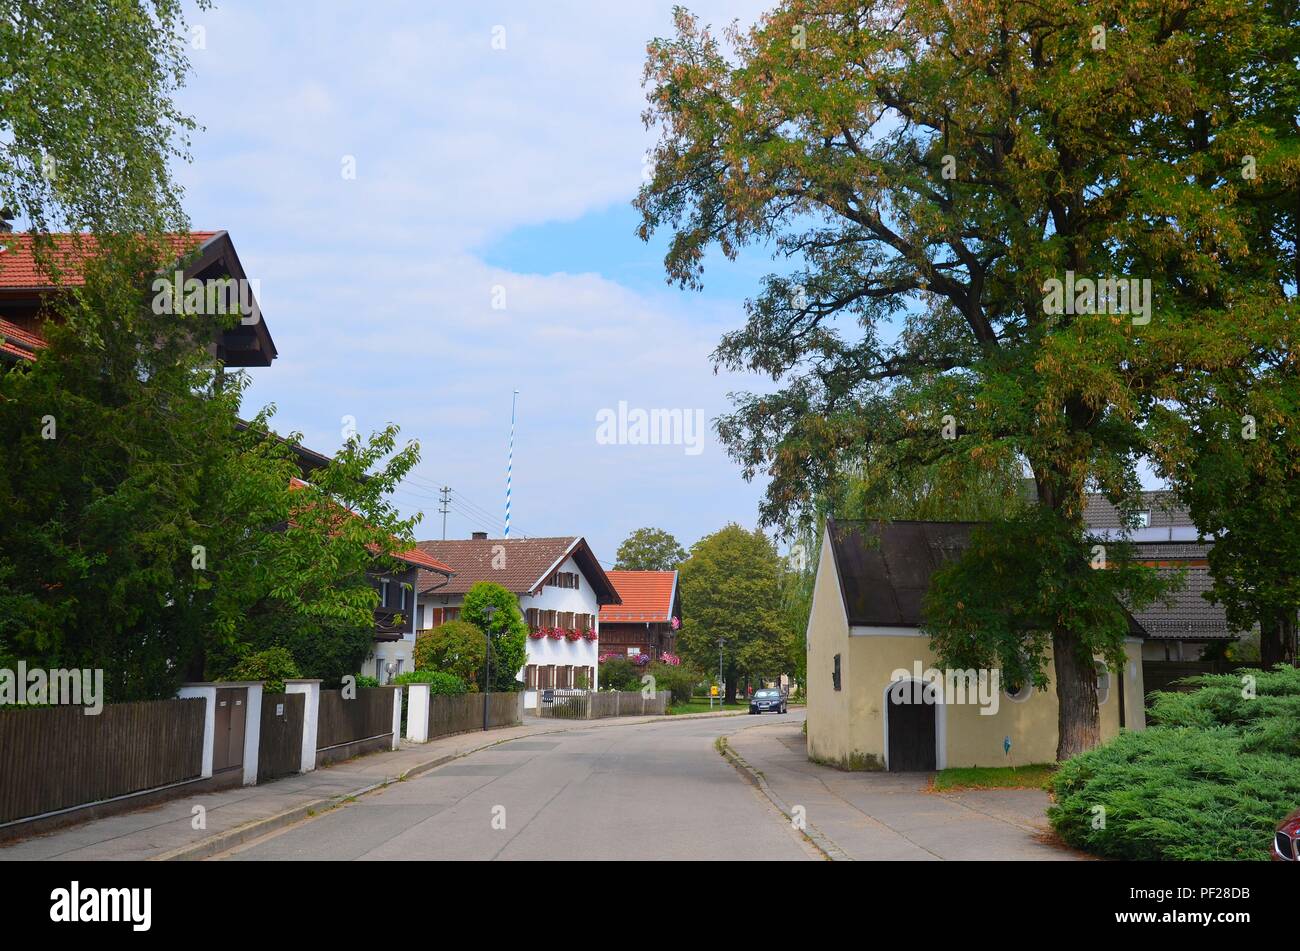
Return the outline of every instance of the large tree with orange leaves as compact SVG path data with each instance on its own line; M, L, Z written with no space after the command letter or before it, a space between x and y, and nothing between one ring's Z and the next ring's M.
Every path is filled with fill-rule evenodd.
M995 529L944 583L944 605L929 625L942 654L995 667L1018 661L1040 678L1050 662L1060 703L1058 758L1092 747L1099 738L1094 655L1117 659L1127 628L1119 599L1138 605L1160 591L1140 570L1088 573L1092 547L1081 522L1084 491L1097 485L1123 507L1134 499L1139 459L1153 453L1152 413L1176 404L1189 381L1254 361L1262 344L1289 348L1295 311L1293 246L1265 234L1294 228L1295 172L1294 131L1260 118L1288 110L1259 99L1292 95L1293 86L1261 83L1295 33L1295 4L1251 0L1125 0L1082 4L1069 0L785 0L750 29L730 28L722 39L682 9L674 33L647 48L648 123L659 130L653 174L637 199L643 237L668 228L667 276L683 286L700 286L711 247L733 257L748 245L765 246L783 262L747 304L748 320L721 341L717 363L766 375L779 384L773 392L741 395L718 429L747 476L770 476L762 515L776 524L804 516L849 470L886 480L892 471L960 456L995 467L1017 457L1031 471L1039 503L1022 524ZM1037 539L1042 556L1025 561L1020 547Z

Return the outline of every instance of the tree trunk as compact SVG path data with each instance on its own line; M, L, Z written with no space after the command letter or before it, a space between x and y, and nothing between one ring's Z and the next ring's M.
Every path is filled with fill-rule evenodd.
M1097 697L1097 673L1091 657L1083 657L1076 638L1068 632L1057 630L1053 637L1055 684L1058 701L1058 745L1056 757L1058 762L1095 747L1100 741L1099 711Z
M1270 669L1278 664L1296 664L1296 619L1293 613L1286 611L1267 613L1260 620L1260 658L1263 669Z

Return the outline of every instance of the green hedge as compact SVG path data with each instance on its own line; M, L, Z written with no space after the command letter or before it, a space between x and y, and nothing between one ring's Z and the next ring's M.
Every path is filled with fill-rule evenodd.
M466 693L468 688L464 681L449 673L433 670L417 670L403 673L393 678L393 685L426 684L430 687L430 695L458 695Z
M285 693L284 679L296 679L301 675L293 656L286 648L277 646L246 655L235 665L227 679L238 681L264 681L264 690L268 693Z
M1067 843L1100 855L1120 859L1217 860L1266 860L1277 823L1300 804L1300 669L1279 667L1273 671L1245 671L1235 675L1213 675L1195 678L1193 693L1157 693L1148 718L1152 725L1144 732L1125 732L1110 742L1064 763L1053 781L1056 802L1047 812L1052 825ZM1255 697L1243 696L1242 674L1255 676Z

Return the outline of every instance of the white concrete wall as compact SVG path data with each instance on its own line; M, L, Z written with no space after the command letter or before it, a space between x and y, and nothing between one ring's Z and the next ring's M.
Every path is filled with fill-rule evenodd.
M316 759L321 681L317 679L285 680L287 694L301 693L305 695L304 706L304 721L302 737L301 766L299 772L313 771L316 767Z
M202 758L200 777L207 778L213 776L215 732L216 686L211 684L190 684L181 686L177 693L178 698L200 698L206 701Z

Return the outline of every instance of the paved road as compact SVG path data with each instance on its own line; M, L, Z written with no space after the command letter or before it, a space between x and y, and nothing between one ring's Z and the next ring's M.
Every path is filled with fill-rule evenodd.
M716 752L715 739L757 725L759 718L743 717L674 721L517 739L466 757L220 856L240 860L313 859L720 859L762 857L795 860L820 858L768 801ZM803 713L793 711L782 718L797 728Z

